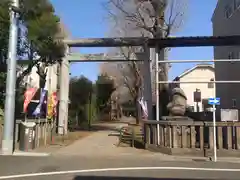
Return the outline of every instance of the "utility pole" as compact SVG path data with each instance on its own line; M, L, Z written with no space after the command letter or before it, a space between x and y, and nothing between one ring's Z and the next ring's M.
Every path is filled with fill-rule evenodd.
M9 43L8 55L7 66L7 75L6 90L6 94L4 112L4 131L2 143L2 154L5 155L9 155L13 154L13 146L15 119L15 99L16 77L16 67L17 61L16 63L17 50L18 28L18 18L19 16L17 11L19 7L19 0L12 0L12 5L10 9L10 22Z

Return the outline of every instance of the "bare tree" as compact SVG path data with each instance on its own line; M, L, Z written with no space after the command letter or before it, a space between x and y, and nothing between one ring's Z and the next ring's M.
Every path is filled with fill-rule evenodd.
M124 29L128 30L128 35L133 36L140 36L144 33L144 36L160 37L165 36L165 37L175 32L179 29L183 23L184 17L186 14L186 8L189 0L108 0L108 2L104 5L109 14L110 24L114 30L119 29L123 30Z
M111 30L111 34L116 35L116 31L118 35L132 37L134 36L139 37L166 37L172 34L182 26L186 9L189 0L109 0L105 5L109 15ZM131 71L133 72L129 73L122 73L124 80L124 85L128 87L130 94L133 88L138 88L134 90L135 92L142 87L143 82L142 81L141 69L136 62L131 61L123 64L123 66L118 66L120 72ZM159 65L159 80L164 81L168 80L168 64L164 63ZM159 91L160 97L163 97L164 92L168 92L168 84L163 84L159 86ZM162 107L166 107L169 95L165 94L165 100L161 99ZM159 59L165 59L165 50L163 49L159 55ZM131 47L127 51L132 53L131 54L135 53L135 49ZM154 88L156 85L154 74L152 77L153 82L152 83ZM152 69L155 69L156 62L152 62ZM127 61L129 57L124 55ZM160 52L160 48L156 50Z
M136 119L136 123L139 124L141 117L140 107L138 102L139 100L139 96L142 96L142 79L143 81L141 74L142 63L134 61L128 61L131 59L136 59L136 48L132 47L127 47L129 48L120 48L120 51L121 53L127 61L128 62L120 63L119 63L117 67L120 72L122 76L120 80L122 79L122 86L124 86L127 88L130 95L130 98L128 99L132 100L135 106Z
M130 101L134 102L136 109L135 107L136 115L136 120L138 124L140 120L140 110L138 105L139 95L141 95L142 82L141 69L142 63L141 63L134 61L128 61L131 59L136 59L136 51L134 47L121 47L123 48L114 49L123 56L124 59L126 59L126 62L120 63L106 63L102 64L101 69L101 70L109 76L115 81L116 89L114 93L118 95L118 100L120 104L123 103Z

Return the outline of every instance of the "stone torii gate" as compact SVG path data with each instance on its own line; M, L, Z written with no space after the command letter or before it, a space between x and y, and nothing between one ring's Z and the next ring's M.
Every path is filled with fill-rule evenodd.
M60 102L59 107L59 126L64 126L67 131L68 111L68 104L69 82L69 78L70 69L69 62L76 62L107 61L115 62L118 61L127 61L124 59L118 59L112 60L107 56L100 56L90 55L84 56L70 53L70 48L73 47L119 47L136 46L140 46L144 47L146 58L144 58L145 68L144 77L145 81L144 86L145 94L145 99L148 103L147 105L149 110L152 105L151 86L150 65L149 48L153 48L157 47L161 49L169 47L185 47L208 46L223 46L240 45L240 36L233 36L209 37L203 36L205 37L182 37L160 38L138 38L134 37L124 38L93 38L70 40L63 40L66 45L66 49L65 58L64 57L61 63L60 80L60 94L59 98ZM170 61L165 61L161 61L161 60L155 63L170 63ZM150 110L149 119L153 118ZM170 83L167 81L165 82L155 82L158 83ZM60 134L64 133L59 129ZM177 82L171 82L174 83L179 83Z
M80 46L74 43L75 40L65 40L66 48L65 56L62 60L60 68L60 85L59 100L58 127L64 127L65 132L67 132L68 111L69 93L70 67L70 63L83 62L116 62L139 61L144 61L144 79L148 79L144 84L144 96L148 103L148 108L152 107L152 96L151 81L150 58L150 53L146 43L138 45L143 47L144 51L144 59L127 59L122 55L109 55L104 53L94 54L87 54L71 53L70 50L71 47L86 47L84 46ZM110 44L111 45L105 44L104 47L115 47L126 46L125 44L119 45L114 45L111 41ZM96 43L94 39L84 39L83 41L88 44L88 41L92 41ZM64 133L62 128L57 129L60 135ZM104 43L108 41L107 38L101 39ZM149 118L153 119L152 118L152 112L149 112ZM122 41L126 38L121 38L118 40ZM76 41L79 42L79 40ZM88 45L85 46L88 47Z

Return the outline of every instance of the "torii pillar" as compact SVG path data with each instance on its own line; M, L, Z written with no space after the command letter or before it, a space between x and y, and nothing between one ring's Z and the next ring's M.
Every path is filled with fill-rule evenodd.
M152 88L151 71L151 62L152 58L150 54L150 50L148 46L146 44L144 47L145 58L144 56L144 70L143 75L144 95L144 99L145 99L147 103L148 115L148 120L153 120L153 109L152 92Z
M69 48L70 47L66 46L65 56L62 60L60 66L60 77L59 84L60 82L59 99L58 120L58 134L67 134L68 128L68 113L69 95L70 69L70 64L67 58L67 57L69 53Z

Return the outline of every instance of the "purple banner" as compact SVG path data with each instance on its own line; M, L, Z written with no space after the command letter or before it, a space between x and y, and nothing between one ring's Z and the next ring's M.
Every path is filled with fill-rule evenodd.
M33 113L33 115L38 116L41 114L41 108L44 102L44 101L47 91L43 89L41 89L41 95L40 100L38 105Z

